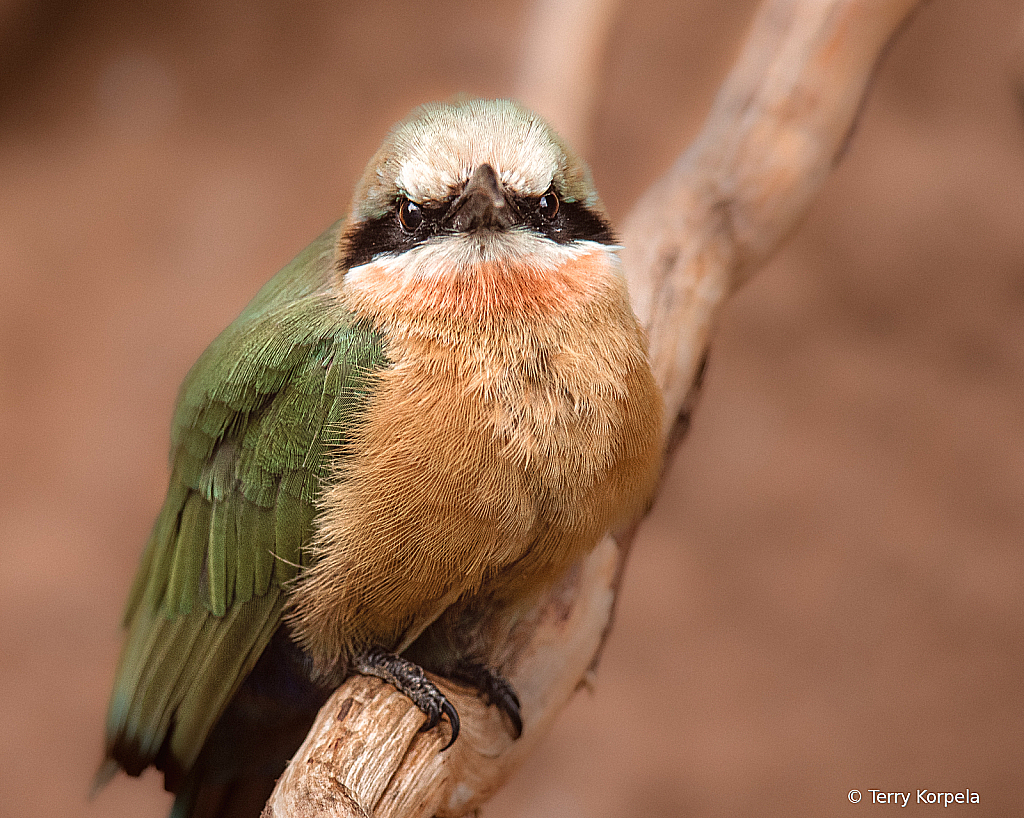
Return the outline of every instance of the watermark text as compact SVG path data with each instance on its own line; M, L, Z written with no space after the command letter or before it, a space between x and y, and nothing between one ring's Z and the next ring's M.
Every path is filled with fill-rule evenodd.
M847 797L851 803L867 803L892 805L904 808L911 804L917 804L938 805L947 807L957 804L980 804L980 796L977 792L967 789L956 792L944 792L921 789L906 791L890 791L870 788L863 792L857 789L850 790Z

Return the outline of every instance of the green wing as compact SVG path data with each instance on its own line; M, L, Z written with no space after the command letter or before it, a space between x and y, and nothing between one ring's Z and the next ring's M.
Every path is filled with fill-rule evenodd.
M337 223L280 272L202 355L183 383L172 426L172 472L168 493L144 553L126 611L127 639L118 670L107 721L107 754L134 775L153 762L182 771L191 767L214 723L279 626L286 596L284 586L307 562L317 493L333 462L343 456L352 423L358 415L369 377L385 363L380 338L342 309L329 289Z

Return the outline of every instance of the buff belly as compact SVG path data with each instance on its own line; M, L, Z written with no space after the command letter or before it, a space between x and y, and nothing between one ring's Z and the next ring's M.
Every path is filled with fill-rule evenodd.
M403 647L456 601L484 592L491 598L517 598L547 583L594 545L607 528L637 512L648 498L659 463L660 397L649 370L642 333L629 310L624 287L617 276L604 276L613 286L593 286L593 270L562 269L564 279L588 281L588 288L559 309L513 312L487 322L472 310L446 310L437 321L426 315L379 314L354 297L353 309L366 312L387 338L391 366L380 373L346 463L322 497L315 561L295 590L291 620L298 640L320 666L331 667L364 645ZM604 272L601 253L578 261Z

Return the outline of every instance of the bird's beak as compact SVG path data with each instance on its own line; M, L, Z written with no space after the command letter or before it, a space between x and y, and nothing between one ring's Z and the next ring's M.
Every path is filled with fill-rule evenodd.
M489 164L483 163L476 168L462 193L452 204L450 223L453 229L460 232L467 232L479 229L506 229L514 224L514 215L502 190L495 171Z

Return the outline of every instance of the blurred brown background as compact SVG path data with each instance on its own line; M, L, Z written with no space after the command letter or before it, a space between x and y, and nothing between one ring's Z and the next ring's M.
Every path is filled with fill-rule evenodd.
M594 693L578 695L540 751L486 810L486 816L817 816L875 814L895 807L870 805L869 789L976 791L982 803L948 810L973 816L1023 815L1024 557L1024 111L1021 104L1021 4L1007 0L934 0L912 22L885 59L848 153L796 235L725 311L695 424L638 544ZM417 103L461 92L497 97L515 92L531 8L519 0L488 4L457 0L260 3L5 0L0 12L0 816L159 816L170 806L156 776L117 780L89 804L85 798L99 757L106 699L119 646L118 618L134 567L165 487L168 426L177 386L196 356L269 277L346 208L356 177L390 125ZM617 12L587 151L600 189L616 221L692 137L741 42L755 2L636 0ZM921 815L943 809L910 804Z

